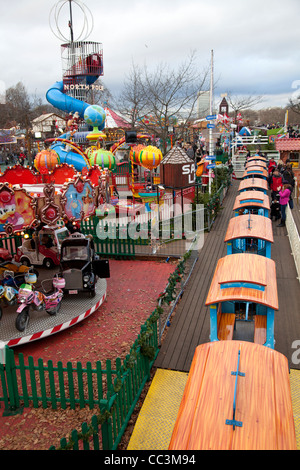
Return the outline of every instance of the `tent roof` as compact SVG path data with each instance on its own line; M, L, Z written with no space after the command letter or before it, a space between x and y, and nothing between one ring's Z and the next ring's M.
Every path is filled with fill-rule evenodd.
M105 108L106 115L105 128L129 128L131 127L129 123L124 119L112 110L108 108Z

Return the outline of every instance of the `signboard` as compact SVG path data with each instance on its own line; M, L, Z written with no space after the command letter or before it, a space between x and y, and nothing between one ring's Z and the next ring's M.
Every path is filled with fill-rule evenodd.
M64 84L63 89L64 87L64 91L79 90L85 90L87 91L92 90L96 90L103 91L104 89L105 88L101 85L91 84L93 85L85 84Z
M194 183L196 179L196 175L194 162L190 164L184 164L182 167L182 175L186 175L186 176L188 179L188 184L190 184Z
M208 123L210 124L207 124L207 128L210 129L216 128L214 127L216 126L212 123Z
M216 160L216 156L212 155L211 156L207 156L206 155L205 160Z
M214 163L207 165L207 169L212 169L216 167L216 164Z
M211 120L216 120L217 116L215 115L210 115L206 117L206 120L210 121Z

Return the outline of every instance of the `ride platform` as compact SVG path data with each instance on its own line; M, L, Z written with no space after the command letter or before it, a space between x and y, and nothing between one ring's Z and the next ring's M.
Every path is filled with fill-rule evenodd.
M131 451L146 450L168 450L173 430L175 424L189 373L163 369L157 369L149 390L146 397L140 412L128 445L127 450ZM289 375L291 390L291 395L296 436L297 446L298 451L300 447L300 371L292 369Z
M71 327L87 318L101 306L106 299L107 283L105 279L98 279L96 286L96 295L90 298L87 293L72 295L67 295L63 297L61 307L59 311L56 315L49 315L45 310L37 311L30 309L30 320L24 332L20 332L16 329L15 322L17 315L16 311L18 305L6 306L2 303L3 315L0 321L0 338L7 346L12 347L23 345L30 342L38 340L57 333Z

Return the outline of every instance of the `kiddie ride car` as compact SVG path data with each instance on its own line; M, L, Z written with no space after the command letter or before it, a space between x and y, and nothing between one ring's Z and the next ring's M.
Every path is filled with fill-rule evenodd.
M0 300L6 305L14 305L17 300L18 290L19 286L25 282L25 274L30 270L38 276L38 272L33 269L23 265L18 266L17 264L10 262L5 262L0 264L0 273L1 277L0 282ZM0 320L2 317L2 307L0 304Z
M65 287L64 292L70 294L77 294L80 292L85 292L89 293L91 297L95 296L95 291L96 283L98 278L110 278L109 265L109 261L106 259L100 259L96 254L93 240L91 236L85 236L80 233L76 232L62 242L61 246L60 267L60 274L65 280Z
M46 226L40 230L36 236L31 239L27 239L23 241L22 246L17 249L17 253L14 260L28 266L35 265L43 266L49 269L59 265L59 255L62 241L71 234L65 226L59 229L56 229Z
M18 291L15 287L7 285L0 285L0 300L5 302L4 303L7 305L13 305L16 301ZM0 306L0 319L2 318L3 310L2 311L2 306Z
M31 307L38 311L45 310L50 315L55 315L60 309L63 296L63 289L65 285L65 280L56 275L52 280L54 291L45 293L35 290L33 286L37 279L36 274L28 272L25 276L26 283L21 285L18 292L18 300L19 306L17 310L18 315L16 319L16 327L20 332L24 331L29 321L30 315L29 317L30 307Z

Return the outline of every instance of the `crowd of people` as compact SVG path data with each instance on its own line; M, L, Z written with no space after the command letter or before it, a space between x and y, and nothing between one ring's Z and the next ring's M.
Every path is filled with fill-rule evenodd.
M277 163L271 158L268 164L268 184L271 191L271 210L270 217L276 220L281 219L278 227L284 227L286 222L286 209L288 204L291 209L293 209L293 196L295 185L295 178L292 165L288 159L284 164L280 159Z
M295 187L295 177L290 160L286 160L285 164L281 159L276 163L273 157L271 157L267 164L268 172L268 187L271 192L271 204L270 217L271 219L280 220L278 227L284 227L286 223L286 209L288 204L291 209L293 209L293 195ZM268 157L262 154L259 150L255 153L266 158ZM250 156L250 152L248 152L245 163L246 166L247 161Z
M7 166L12 166L16 164L19 164L23 166L27 164L31 165L34 160L34 158L36 154L36 152L32 152L30 156L24 148L20 147L20 148L13 150L6 149L2 149L0 152L0 163L4 164Z

